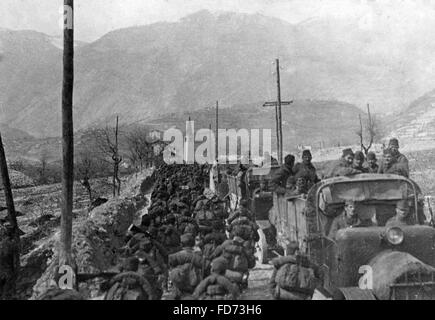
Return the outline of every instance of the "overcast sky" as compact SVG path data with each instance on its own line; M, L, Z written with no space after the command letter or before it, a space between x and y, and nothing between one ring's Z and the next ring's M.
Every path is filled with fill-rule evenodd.
M386 18L390 23L394 23L408 21L412 24L427 19L435 19L435 0L75 0L76 30L76 38L80 40L89 41L95 40L111 30L137 25L143 25L161 21L176 21L182 17L205 8L213 12L220 11L230 11L248 13L259 13L269 16L277 17L292 23L297 23L311 18L332 16L353 19L361 19L363 24L380 17ZM52 35L60 35L59 24L63 0L0 0L0 27L12 29L30 29L39 31Z

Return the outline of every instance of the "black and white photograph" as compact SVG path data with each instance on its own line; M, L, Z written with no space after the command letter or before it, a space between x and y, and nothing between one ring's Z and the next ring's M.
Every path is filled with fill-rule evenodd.
M193 318L230 319L236 317L269 318L284 302L287 309L297 300L435 300L435 0L0 0L0 300L142 300L164 319Z

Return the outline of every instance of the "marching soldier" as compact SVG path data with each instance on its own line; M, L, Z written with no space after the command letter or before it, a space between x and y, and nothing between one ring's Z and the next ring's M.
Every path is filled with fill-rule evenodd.
M185 234L181 236L182 250L169 256L169 268L170 266L169 276L174 286L174 299L177 300L188 297L193 294L194 290L202 279L202 274L205 266L204 261L201 255L194 251L195 239L192 234Z
M211 275L204 279L197 287L193 295L195 299L214 300L236 300L239 294L239 290L237 286L232 283L229 279L225 277L225 273L227 269L228 263L226 259L221 257L212 261L211 266Z
M320 277L319 268L306 257L299 252L299 248L297 242L291 242L289 246L290 251L288 256L280 257L273 259L272 262L274 269L269 285L273 298L279 300L310 300L316 288L320 282Z

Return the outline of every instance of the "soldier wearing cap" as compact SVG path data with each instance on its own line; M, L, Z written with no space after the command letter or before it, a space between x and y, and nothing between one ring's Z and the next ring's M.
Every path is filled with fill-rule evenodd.
M312 186L320 181L317 175L316 170L316 169L312 163L312 155L310 151L311 150L304 150L302 154L302 162L295 165L293 169L294 175L296 179L299 178L303 178L307 184L307 188L310 189Z
M353 168L353 163L355 155L352 149L351 148L347 148L342 151L342 156L341 158L328 175L328 177L344 176L348 176L362 173L362 171Z
M309 187L309 184L306 179L302 176L296 176L296 183L294 188L289 194L289 196L303 196L307 194L309 190L308 185Z
M366 169L368 173L378 173L379 167L377 163L377 161L376 154L373 152L369 152L367 155Z
M409 177L409 166L408 159L404 155L399 152L399 143L397 138L392 138L389 142L388 149L387 149L389 153L394 161L394 166L396 171L400 173L397 173L406 177ZM381 164L379 167L379 171L383 171L384 164L383 160ZM381 173L386 173L384 172L378 172Z
M205 259L210 260L209 258L213 253L217 247L227 240L226 234L222 230L222 222L214 221L212 225L212 231L204 236L203 239L203 248L202 252Z
M272 264L274 267L274 269L271 277L269 281L269 289L273 297L276 298L276 294L277 280L276 278L278 270L281 266L282 265L277 265L276 262L279 261L279 258L275 258L272 260ZM287 255L290 256L294 256L300 251L298 242L294 241L290 241L286 248L287 250Z
M404 200L401 200L397 202L395 210L396 212L395 216L388 220L386 224L387 227L396 226L405 226L409 224L409 211L410 213L408 201Z
M233 300L237 299L239 294L239 290L238 286L234 285L229 279L224 276L228 267L228 263L226 259L222 257L218 257L212 261L211 266L211 275L204 279L197 287L194 292L193 297L197 299L214 300L225 300L229 298Z
M161 253L159 249L151 239L145 238L139 245L139 249L135 252L135 256L140 262L139 268L141 275L147 279L151 285L154 292L155 297L160 299L162 295L162 288L163 284L167 282L167 273L168 271L165 263L165 259Z
M269 282L269 288L274 299L285 300L308 300L312 297L314 290L320 282L321 274L318 266L314 263L304 254L300 252L299 246L296 241L291 241L287 247L287 255L285 256L275 258L271 261L274 268L272 276ZM293 279L306 279L303 281L296 281Z
M121 272L113 277L107 285L109 289L106 293L104 300L156 300L152 286L146 278L140 273L139 266L140 262L137 257L130 257L123 260L121 267Z
M175 216L171 214L167 215L163 226L159 228L158 240L167 250L169 254L175 253L180 250L180 234L175 226L176 220Z
M363 166L365 161L365 157L363 152L361 151L356 151L354 157L353 164L353 168L360 171L364 173L368 172L368 170Z
M358 217L357 213L356 213L355 209L356 203L352 200L347 200L345 203L344 210L341 214L334 219L331 225L328 237L332 239L335 239L337 231L341 229L347 228L358 227L368 227L373 225L372 219L363 219L362 217Z
M244 199L243 198L240 202L240 205L238 209L233 212L227 220L227 223L230 224L236 219L240 217L246 217L250 220L252 221L254 220L254 216L252 212L249 209L248 203L249 204L248 200Z
M183 234L181 237L182 250L176 253L169 255L169 266L171 270L169 275L174 287L174 297L176 300L193 293L194 290L201 280L205 264L201 255L194 251L195 241L195 237L191 234ZM195 273L195 279L191 278L194 275L190 273L185 275L175 271L174 269L181 270L185 264L190 264ZM187 276L190 278L188 279L179 278L182 276ZM196 281L196 284L191 283Z
M393 157L395 157L397 163L401 166L409 173L408 160L403 154L399 152L399 142L397 138L391 138L389 142L389 148L392 152Z
M401 175L405 177L408 177L409 173L404 166L399 164L394 156L394 151L390 149L385 149L383 155L383 159L381 165L379 166L378 173L383 174L394 174Z
M295 157L290 154L285 157L285 162L281 167L273 176L271 182L272 187L276 193L283 194L285 194L286 190L287 181L290 177L294 175L293 168L295 160Z

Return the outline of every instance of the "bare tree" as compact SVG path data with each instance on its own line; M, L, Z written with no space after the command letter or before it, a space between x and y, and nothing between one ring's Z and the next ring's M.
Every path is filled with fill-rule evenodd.
M89 150L86 149L79 152L75 163L77 179L79 179L80 183L86 190L88 194L90 203L92 203L93 199L93 193L91 185L91 179L95 177L98 173L99 169L98 167L99 163L99 159Z
M126 138L127 143L128 147L129 153L128 157L132 164L141 171L143 170L143 165L147 163L149 159L150 152L153 148L152 144L147 139L147 130L138 128L129 133Z
M47 152L44 150L43 150L40 155L39 162L40 160L40 164L38 172L39 176L38 182L41 184L46 184L48 183L47 172L47 167L48 159Z
M100 150L102 154L111 159L109 161L113 167L112 176L113 196L115 197L120 195L121 183L119 176L119 166L123 159L119 152L119 128L118 124L119 120L117 116L116 120L116 124L115 128L107 127L103 129L96 129L92 131L97 146Z
M367 110L368 118L364 127L363 122L360 114L359 117L359 124L360 126L356 133L360 140L361 151L363 151L366 156L372 147L374 142L380 137L380 127L378 123L375 118L371 115L370 108L369 104L367 104ZM364 143L366 139L367 143Z

